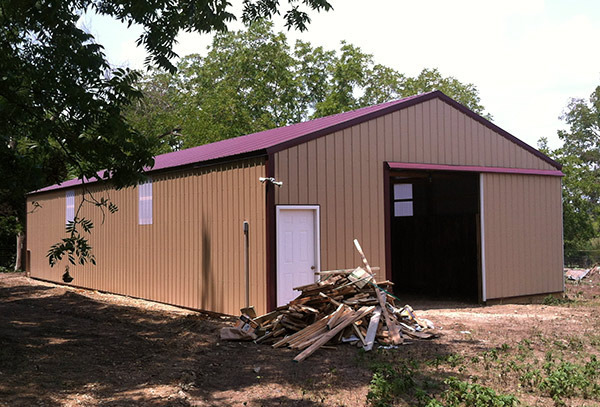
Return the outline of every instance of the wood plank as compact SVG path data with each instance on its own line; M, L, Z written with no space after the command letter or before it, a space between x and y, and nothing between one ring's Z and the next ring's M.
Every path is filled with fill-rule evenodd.
M370 307L363 307L357 311L350 314L343 321L330 331L321 336L321 337L310 346L294 358L294 362L301 362L317 350L321 346L325 344L332 338L349 325L364 317L364 316L373 311L374 307L372 306Z
M412 338L423 339L431 339L435 337L435 335L431 333L421 332L402 329L402 331Z
M271 321L272 320L276 318L281 312L276 310L260 316L252 320L259 325L261 325L265 322Z
M325 326L327 321L332 315L328 315L320 320L305 328L304 329L284 338L278 342L272 345L273 348L279 348L296 339L310 334Z
M363 347L365 351L369 351L372 349L377 332L381 315L381 307L377 306L371 317L370 321L365 340L366 342L364 347Z
M332 315L332 316L327 323L327 328L330 329L335 326L335 325L339 320L341 316L343 316L346 309L344 304L340 304L337 308Z
M351 324L351 325L354 331L358 337L360 341L363 345L364 346L366 345L366 341L360 330L356 324L356 323Z
M375 281L372 268L371 268L363 251L358 241L358 239L354 239L354 243L355 247L359 254L366 268L366 271L373 277L373 281Z
M322 328L322 329L316 332L312 335L301 340L297 341L289 346L291 350L292 349L296 349L301 350L306 348L310 346L318 340L324 335L329 332L326 328Z
M401 338L398 325L393 322L386 308L386 296L380 290L376 290L376 292L381 308L384 319L390 333L390 337L394 345L402 343L402 338Z
M255 340L254 342L258 344L269 338L273 337L273 338L277 337L282 334L286 332L286 329L284 328L280 328L282 329L274 330L272 331Z
M353 268L349 269L343 269L331 270L316 272L313 274L318 275L336 275L338 274L343 275L352 273L355 269L356 268ZM381 268L376 266L371 268L372 271L379 271L380 269Z

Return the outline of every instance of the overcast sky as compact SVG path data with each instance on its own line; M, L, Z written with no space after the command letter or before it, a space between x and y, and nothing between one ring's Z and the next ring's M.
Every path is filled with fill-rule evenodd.
M597 48L600 37L600 0L504 0L500 2L475 0L430 0L426 1L388 0L330 0L335 9L329 13L311 14L312 20L308 32L286 32L291 44L300 39L331 49L338 49L340 41L345 40L374 55L374 60L408 75L416 75L424 68L438 68L442 74L475 84L479 89L482 103L500 127L534 147L540 137L547 137L554 148L560 145L555 131L564 126L559 117L572 97L587 98L600 83L600 53ZM85 25L105 48L112 64L142 68L146 52L134 43L140 32L134 27L128 31L123 25L108 19L95 16L85 18ZM183 33L175 50L181 56L193 53L204 53L211 40L211 36ZM241 23L231 23L230 29L242 29ZM284 30L282 23L276 20L276 30ZM242 1L230 0L235 4Z

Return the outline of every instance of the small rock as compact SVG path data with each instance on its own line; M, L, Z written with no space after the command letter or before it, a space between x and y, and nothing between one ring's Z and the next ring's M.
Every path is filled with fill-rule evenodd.
M254 367L253 369L254 373L258 374L260 372L261 368L262 367Z

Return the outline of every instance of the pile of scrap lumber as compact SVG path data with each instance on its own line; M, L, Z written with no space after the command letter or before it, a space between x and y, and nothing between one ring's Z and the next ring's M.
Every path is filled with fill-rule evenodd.
M592 275L592 274L600 272L600 266L595 265L588 269L572 268L564 268L565 275L568 279L576 281L580 281L585 278Z
M319 272L321 281L295 288L301 293L296 299L270 313L254 318L250 315L243 315L235 328L224 328L221 338L239 339L239 335L254 339L256 343L269 343L275 348L286 347L300 351L293 361L300 362L322 347L343 343L349 343L363 348L367 351L371 350L376 342L382 345L392 346L404 343L407 338L416 339L430 339L436 335L425 331L433 327L430 321L418 318L410 306L397 307L396 299L391 293L392 282L386 281L376 283L373 273L356 239L355 245L362 257L364 265L352 270L339 270Z

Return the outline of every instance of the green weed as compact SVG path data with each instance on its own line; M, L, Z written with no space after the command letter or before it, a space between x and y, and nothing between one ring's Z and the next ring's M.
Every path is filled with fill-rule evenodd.
M589 335L589 341L590 345L599 349L600 349L600 335Z
M582 339L574 336L568 338L568 346L571 350L576 351L582 351L584 348L584 344Z
M477 384L470 383L451 377L443 382L449 387L441 396L443 403L433 399L426 407L510 407L517 406L520 402L515 396L496 393L493 389Z
M463 364L465 360L464 356L459 354L447 354L445 355L438 355L432 360L428 364L437 368L441 365L446 364L454 368L458 366Z
M544 367L547 375L538 385L539 389L547 393L555 401L556 405L565 405L563 398L568 398L580 395L586 398L592 398L596 399L600 398L600 386L594 381L600 373L600 363L594 355L585 365L581 365L568 362L562 362L558 364L551 362L547 362Z
M538 388L543 379L541 369L532 369L528 366L525 371L519 376L519 380L521 387L531 392Z
M543 304L545 305L554 306L559 306L568 304L573 302L573 300L572 300L565 296L566 297L555 297L551 295L547 295L543 300Z
M370 406L377 407L383 407L391 405L396 398L411 391L415 388L415 382L413 378L414 372L407 364L403 363L395 365L388 363L378 363L374 365L374 372L373 377L370 383L369 391L367 395L367 401Z

